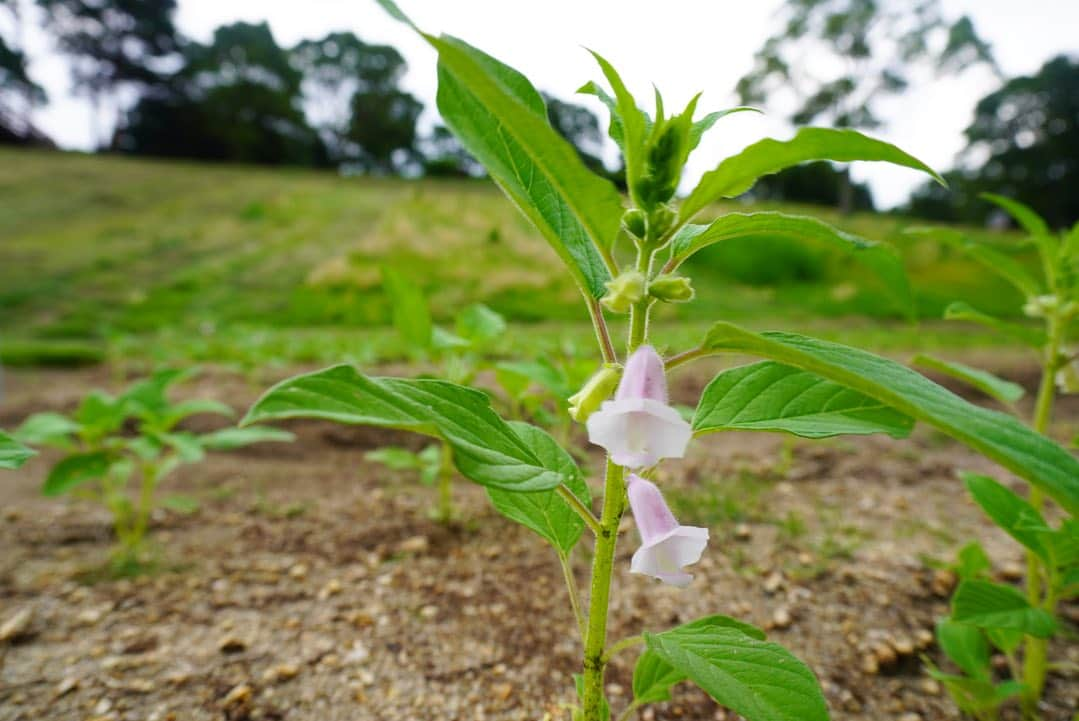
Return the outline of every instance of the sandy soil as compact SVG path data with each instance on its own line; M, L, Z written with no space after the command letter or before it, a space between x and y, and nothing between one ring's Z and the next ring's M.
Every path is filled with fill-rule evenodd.
M447 528L427 518L434 494L406 474L394 474L362 461L363 451L388 443L416 445L417 438L319 423L295 423L300 441L220 455L176 473L168 487L199 496L202 508L191 516L162 511L153 525L166 570L139 579L84 582L87 570L101 564L110 544L108 516L77 502L42 499L36 492L53 456L36 458L0 485L0 624L22 616L23 625L0 649L0 721L58 719L154 721L219 719L362 720L566 719L580 649L557 561L542 541L494 513L480 488L461 480L456 489L463 520ZM952 578L933 563L950 560L960 545L975 537L987 544L1002 579L1017 581L1022 559L1017 546L983 519L954 477L958 468L994 472L992 465L930 430L920 428L909 442L875 438L789 444L790 463L783 463L784 440L771 435L728 434L697 443L687 460L667 467L663 483L685 522L710 525L714 540L685 592L627 573L637 534L629 520L624 524L612 610L612 637L662 629L710 613L727 613L763 627L817 671L836 721L928 721L959 717L941 688L924 674L920 655L942 662L929 632L946 609ZM11 427L32 410L70 409L87 387L111 383L106 370L9 373L0 426ZM682 685L672 701L644 710L643 719L733 719L699 692ZM265 385L210 371L185 391L245 407ZM1079 676L1051 675L1043 718L1064 721L1079 705ZM607 682L616 713L628 701L634 650L618 655ZM676 394L688 401L705 380L705 368L677 381ZM1060 640L1052 649L1054 659L1079 664L1079 646ZM588 562L583 542L574 556L577 578L584 584ZM1065 422L1079 416L1074 405L1060 409ZM1073 632L1079 607L1064 608Z

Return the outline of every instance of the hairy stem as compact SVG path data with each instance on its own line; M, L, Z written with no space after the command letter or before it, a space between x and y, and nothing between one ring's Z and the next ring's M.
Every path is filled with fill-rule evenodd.
M644 636L638 635L625 638L611 645L605 653L605 658L608 660L621 651L639 645L644 644L645 640Z
M617 363L617 355L614 350L607 325L599 301L585 293L586 302L604 363Z
M607 458L604 500L601 522L601 532L596 539L592 570L587 629L585 640L583 667L583 721L601 721L601 711L604 700L603 681L606 663L604 652L605 648L610 587L619 526L624 509L624 469Z

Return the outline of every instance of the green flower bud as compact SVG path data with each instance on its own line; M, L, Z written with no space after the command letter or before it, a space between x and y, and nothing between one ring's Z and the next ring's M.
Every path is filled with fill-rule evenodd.
M1023 305L1023 312L1029 317L1036 318L1045 317L1051 312L1056 310L1060 304L1060 299L1054 295L1041 295L1030 299Z
M663 274L656 277L648 286L648 294L664 302L675 303L682 303L691 301L696 295L689 278L670 274Z
M647 231L647 217L644 211L637 208L633 208L626 211L623 215L621 221L622 226L628 234L637 239L644 239Z
M606 308L615 313L628 313L632 305L642 299L645 293L645 276L637 270L625 271L617 277L605 284L608 291L600 301Z
M589 379L579 391L568 399L570 404L569 413L574 420L582 423L608 399L617 386L621 376L621 368L613 365L605 365Z
M670 228L677 218L677 212L670 206L666 204L661 204L654 209L650 214L648 223L650 234L653 239L658 239Z

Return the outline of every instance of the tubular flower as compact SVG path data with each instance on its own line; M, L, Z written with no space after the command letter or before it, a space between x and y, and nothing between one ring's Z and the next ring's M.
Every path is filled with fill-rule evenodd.
M614 399L603 403L586 421L590 441L606 449L614 463L631 468L650 467L663 458L682 458L692 435L692 429L674 408L668 405L667 390L663 361L651 346L641 346L628 359Z
M683 571L684 567L695 563L699 560L708 541L709 531L705 528L680 525L667 505L660 491L656 485L631 473L628 478L627 495L643 545L632 556L631 572L652 576L668 584L680 587L688 586L693 576Z

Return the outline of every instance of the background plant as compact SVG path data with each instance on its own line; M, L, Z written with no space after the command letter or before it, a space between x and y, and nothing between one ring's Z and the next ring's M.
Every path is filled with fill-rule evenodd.
M101 504L112 514L116 543L111 564L117 573L136 573L149 561L145 539L153 511L160 506L187 513L197 509L197 501L187 496L173 495L158 499L157 486L182 463L199 463L207 451L229 450L264 441L292 441L292 433L268 427L229 428L203 433L181 429L177 425L193 415L208 414L232 417L232 409L216 400L198 399L173 402L168 397L169 390L192 373L168 368L135 383L117 397L101 391L90 392L71 415L45 411L29 417L13 434L23 443L60 449L65 454L53 465L41 489L45 496L69 495Z
M658 458L680 457L689 436L732 430L780 431L815 439L842 434L884 433L903 438L918 419L932 424L1028 478L1069 508L1079 506L1079 464L1070 454L1008 416L975 407L900 364L852 348L789 333L755 333L729 323L717 323L697 346L661 359L650 347L650 316L656 303L692 301L693 287L678 267L701 248L730 239L780 234L816 238L866 254L884 280L901 281L901 266L888 250L809 218L770 213L731 213L699 226L691 221L718 199L740 195L760 177L806 161L882 160L933 174L924 164L895 147L848 130L805 128L788 141L764 140L719 163L676 208L673 202L685 161L704 133L731 110L695 117L697 97L679 114L667 115L658 91L653 115L642 111L611 64L595 55L611 91L589 82L582 90L597 95L610 109L609 133L624 153L630 210L626 210L614 186L589 171L549 125L542 98L524 76L459 39L420 33L439 54L439 109L450 128L548 242L579 287L595 330L601 366L571 401L575 417L589 422L590 440L608 449L600 515L592 513L592 493L572 457L540 428L500 419L484 393L442 380L367 377L346 364L289 379L269 390L250 410L244 422L303 417L408 430L436 437L449 444L459 473L485 487L495 507L552 543L561 562L583 645L577 718L594 721L611 717L602 681L613 655L643 645L634 674L634 699L620 714L627 719L642 705L668 698L672 686L691 679L720 703L751 721L827 719L827 707L812 672L753 626L725 616L711 616L674 628L608 642L608 610L618 530L627 502L627 486L644 543L634 556L634 571L646 569L638 555L658 562L657 576L683 586L694 555L656 558L661 542L638 509L644 497L672 532L699 543L701 529L680 527L647 477ZM728 353L759 355L767 360L722 372L704 390L690 427L667 404L664 373L709 354ZM595 536L587 605L578 592L569 556L587 527ZM607 314L629 314L625 354L617 352L607 324ZM380 3L399 20L412 24L394 4ZM644 422L633 414L649 417L650 429L616 425ZM618 383L615 401L606 400Z
M1059 628L1054 619L1059 602L1079 592L1079 527L1071 516L1054 529L1043 518L1047 498L1041 488L1032 484L1027 501L993 479L967 473L963 479L970 493L989 518L1023 546L1027 555L1026 596L978 577L965 578L956 591L951 618L942 623L942 647L965 673L964 681L950 676L944 681L961 708L980 718L995 718L1002 690L987 683L986 670L980 663L982 649L988 642L1007 655L1015 684L1004 688L1012 694L1022 693L1024 717L1035 719L1047 672L1047 639ZM1043 219L1023 203L1000 196L986 194L985 199L1006 210L1029 234L1022 244L1036 249L1041 272L1033 272L1010 254L1013 249L976 242L957 231L938 229L915 229L910 232L930 234L959 249L1014 286L1022 296L1024 314L1040 323L1040 328L999 319L965 302L956 302L946 310L944 317L975 322L989 327L1038 353L1041 371L1030 423L1038 433L1049 434L1057 389L1067 392L1079 391L1075 354L1066 347L1079 307L1079 223L1066 233L1053 233ZM1023 388L975 368L922 355L914 361L977 388L1018 413L1014 405L1023 395ZM963 649L976 654L979 664L963 654ZM1017 659L1019 643L1023 643L1022 667Z

